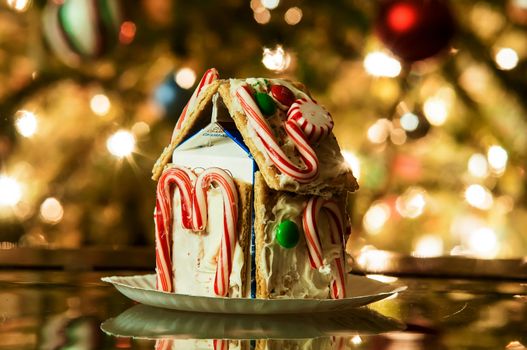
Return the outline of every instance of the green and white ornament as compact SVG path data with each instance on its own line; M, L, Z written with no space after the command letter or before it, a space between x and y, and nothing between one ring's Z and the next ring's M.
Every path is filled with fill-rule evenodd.
M43 12L43 26L44 34L52 50L65 64L78 64L83 59L92 59L101 57L115 47L118 41L119 33L122 17L119 0L65 0L64 4L57 4L51 1L46 6Z

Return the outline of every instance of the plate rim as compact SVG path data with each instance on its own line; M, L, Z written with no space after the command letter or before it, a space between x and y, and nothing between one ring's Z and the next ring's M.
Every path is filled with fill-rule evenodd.
M186 308L182 308L166 307L138 300L128 295L121 289L152 293L166 297L180 297L189 300L204 300L214 303L223 302L231 304L243 304L247 305L256 301L256 304L289 304L290 307L292 302L300 306L310 306L314 303L336 306L339 304L345 304L353 300L359 301L363 299L373 298L373 300L367 300L356 305L345 305L349 308L355 308L367 305L371 303L376 302L406 290L407 286L398 286L389 291L383 291L376 293L371 293L340 299L318 299L314 298L296 299L280 298L282 299L262 299L218 297L204 296L196 296L185 294L181 294L163 291L150 288L143 288L139 286L123 283L122 280L117 281L114 279L155 278L155 274L141 274L143 275L106 276L101 278L101 281L111 284L122 294L128 298L142 304L165 309L169 309L185 311L190 311ZM327 310L313 310L313 308L303 311L301 307L290 310L285 310L281 312L264 312L259 314L283 314L300 313L327 312ZM236 311L237 310L228 311L208 310L207 312L228 314L226 313L248 314L252 313ZM389 286L388 284L378 281L369 279L365 276L353 275L357 278L364 278L381 286ZM199 310L192 310L195 312L206 312Z

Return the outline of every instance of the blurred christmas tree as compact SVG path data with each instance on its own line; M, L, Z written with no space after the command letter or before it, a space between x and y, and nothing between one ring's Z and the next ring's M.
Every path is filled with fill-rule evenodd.
M173 127L196 82L196 76L209 67L217 67L222 77L264 76L287 77L304 82L331 111L336 123L335 133L362 187L353 197L353 234L350 247L354 252L384 249L424 256L465 255L489 258L526 256L527 239L522 230L527 221L525 171L527 151L527 45L527 5L522 0L496 1L389 0L385 1L341 0L326 2L306 0L241 0L192 2L160 0L119 2L115 0L72 0L60 1L3 0L0 15L0 241L27 246L76 247L87 245L136 245L152 243L155 183L150 180L150 167L169 139Z

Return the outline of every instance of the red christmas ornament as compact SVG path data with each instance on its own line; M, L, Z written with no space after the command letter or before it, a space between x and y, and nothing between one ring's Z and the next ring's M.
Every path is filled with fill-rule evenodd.
M432 57L447 47L455 31L455 23L453 15L446 0L386 0L380 3L378 15L375 25L375 31L380 39L395 55L408 62L412 62Z

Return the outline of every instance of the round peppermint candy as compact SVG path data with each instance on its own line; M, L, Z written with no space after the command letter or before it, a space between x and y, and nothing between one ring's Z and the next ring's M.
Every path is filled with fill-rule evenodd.
M84 58L99 58L115 47L118 41L121 22L121 9L119 0L69 0L59 4L50 1L43 12L44 33L49 45L59 59L68 64L77 64Z
M296 100L291 106L287 113L288 119L293 121L301 128L308 140L312 143L318 142L322 140L330 134L334 124L329 112L312 100L302 98Z

